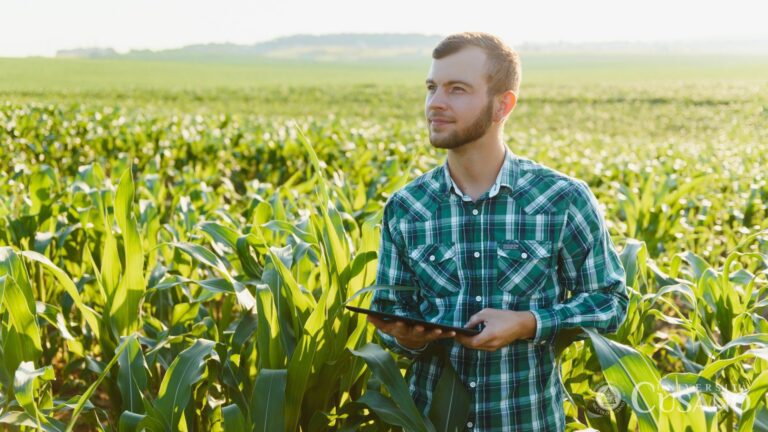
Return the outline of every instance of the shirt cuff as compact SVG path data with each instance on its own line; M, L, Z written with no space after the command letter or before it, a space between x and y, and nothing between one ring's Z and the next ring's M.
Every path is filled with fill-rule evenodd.
M429 343L427 343L423 346L421 348L415 349L408 348L400 344L398 340L396 340L398 339L393 337L393 341L399 348L408 353L414 356L417 356L422 353L426 351L426 350L429 345Z
M429 343L425 344L424 346L417 349L413 349L403 346L395 337L385 333L377 329L379 336L394 352L410 357L414 358L425 352L429 346Z
M554 309L544 309L540 310L532 310L530 311L534 316L536 320L536 332L532 342L542 344L553 343L558 331L558 319Z

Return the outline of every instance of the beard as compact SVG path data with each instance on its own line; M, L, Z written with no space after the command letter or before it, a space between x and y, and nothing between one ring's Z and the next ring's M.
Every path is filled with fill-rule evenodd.
M493 101L490 100L483 110L472 122L472 123L463 129L455 130L447 136L443 138L435 138L431 132L429 138L431 143L435 148L454 149L481 138L487 131L493 123Z

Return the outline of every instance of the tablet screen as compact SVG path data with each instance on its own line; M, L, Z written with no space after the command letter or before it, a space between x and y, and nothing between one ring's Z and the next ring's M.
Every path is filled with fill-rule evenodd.
M435 327L445 331L454 331L457 333L472 336L480 333L481 329L449 326L413 318L377 311L347 305L346 308L354 312L363 313L371 315L382 319L386 321L393 321L398 320L411 325L422 325L426 328L434 329Z

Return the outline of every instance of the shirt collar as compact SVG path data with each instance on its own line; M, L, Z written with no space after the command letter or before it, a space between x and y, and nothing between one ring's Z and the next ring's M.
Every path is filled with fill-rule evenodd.
M494 183L488 192L488 197L491 198L495 196L500 192L502 187L507 187L510 191L513 189L512 185L516 180L516 161L517 157L505 146L504 162L498 174ZM450 175L447 158L443 164L442 168L444 175L442 179L444 183L441 190L446 194L450 194L451 190L456 194L464 201L472 201L471 197L464 194L456 184Z

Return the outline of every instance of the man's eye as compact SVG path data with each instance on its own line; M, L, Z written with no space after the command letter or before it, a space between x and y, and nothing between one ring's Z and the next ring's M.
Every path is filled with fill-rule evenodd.
M464 92L464 89L460 87L454 87L452 90L455 92Z
M427 86L427 90L430 91L434 91L435 87L433 86Z

